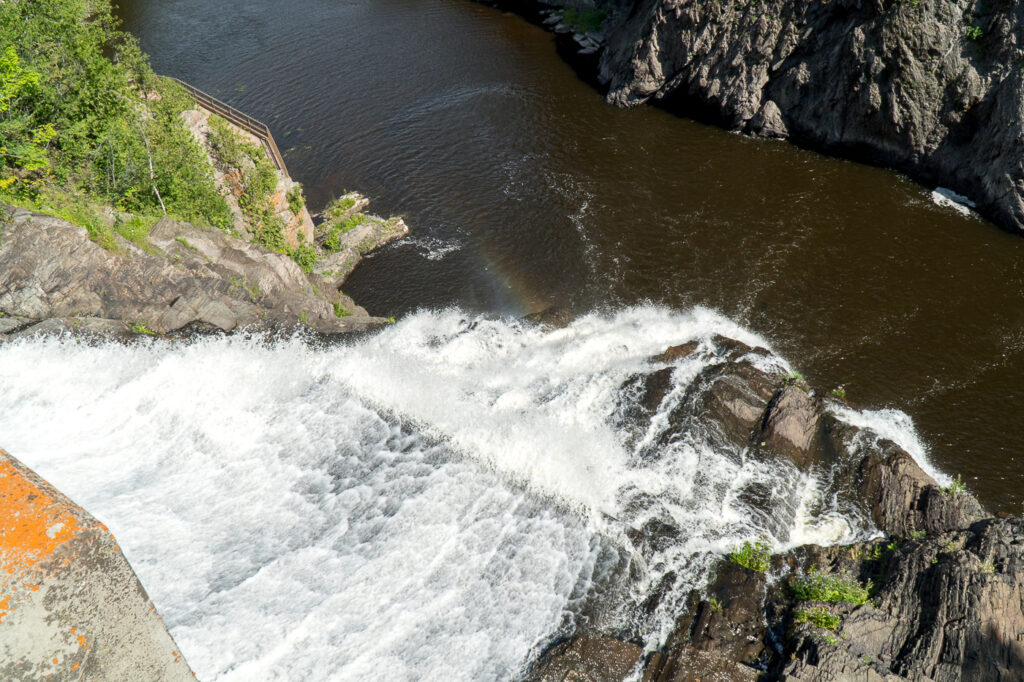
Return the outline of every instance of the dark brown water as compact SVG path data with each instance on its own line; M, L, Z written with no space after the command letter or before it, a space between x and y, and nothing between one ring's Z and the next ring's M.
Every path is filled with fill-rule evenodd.
M1024 494L1024 239L934 205L927 189L893 173L800 151L785 143L752 140L649 108L625 111L609 107L557 54L553 36L519 18L466 0L254 0L244 3L124 1L123 16L160 72L182 78L268 122L295 177L305 184L314 210L348 187L369 194L378 213L405 215L414 235L365 261L345 289L376 315L398 315L417 308L454 306L514 316L558 304L585 311L652 301L678 309L698 305L716 308L767 337L815 386L843 385L856 407L902 409L911 415L937 466L962 476L992 510L1020 511Z

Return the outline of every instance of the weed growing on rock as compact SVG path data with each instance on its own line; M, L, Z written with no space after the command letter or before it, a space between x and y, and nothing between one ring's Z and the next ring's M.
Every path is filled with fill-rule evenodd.
M305 273L311 272L319 256L315 248L306 241L302 240L296 249L290 250L289 255L299 266Z
M336 317L341 318L353 315L353 313L342 306L341 302L334 302L333 307L334 313Z
M963 481L961 475L957 474L950 485L943 488L943 492L950 496L955 497L959 495L966 490L966 486Z
M722 605L720 601L716 598L712 598L709 600L709 604L713 612L722 612Z
M981 572L984 574L995 574L995 567L994 563L990 560L984 560L981 565Z
M795 618L795 623L808 623L827 630L837 631L841 623L841 618L837 615L831 613L821 606L805 609L800 609L796 611Z
M753 543L746 540L740 548L730 554L730 559L735 563L748 569L763 573L769 569L770 563L771 547L767 540L763 539Z
M917 539L924 538L928 533L924 530L919 530L910 532L910 537Z
M303 194L301 185L297 184L287 192L287 199L289 208L294 215L299 216L305 205L305 200Z
M337 252L341 247L341 236L367 220L366 216L360 213L337 220L330 221L324 228L327 235L323 243L324 248L332 252Z
M797 578L790 583L791 592L798 600L834 603L844 602L859 605L867 603L872 585L870 579L865 586L850 577L827 574L813 569L808 575Z

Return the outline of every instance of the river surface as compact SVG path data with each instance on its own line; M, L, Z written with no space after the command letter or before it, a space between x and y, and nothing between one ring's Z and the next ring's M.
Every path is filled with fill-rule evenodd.
M0 351L2 444L111 526L201 680L352 679L513 680L550 640L585 622L656 644L672 621L669 611L640 619L629 607L671 570L676 598L700 582L707 560L743 539L768 534L778 546L868 537L871 524L827 503L827 480L777 467L749 468L694 437L643 471L609 420L625 398L615 388L667 345L723 333L772 348L772 369L799 371L824 391L841 384L854 407L845 417L898 440L925 465L962 476L989 509L1019 512L1023 500L1024 240L932 202L930 189L888 171L824 157L781 142L752 140L651 108L615 110L559 56L554 37L518 17L466 0L315 0L235 3L123 1L121 13L159 72L179 77L268 122L314 210L348 188L370 195L376 213L404 215L413 234L363 261L344 289L373 313L400 319L381 335L318 351L299 341L203 340L192 345L82 346L60 341L21 342ZM646 555L642 584L619 584L629 544L616 524L641 521L667 515L689 540L668 554ZM555 304L583 315L568 330L542 333L513 319ZM789 492L756 512L743 506L743 485ZM596 616L589 606L613 591L622 607ZM699 368L683 364L673 379L681 391ZM657 509L627 503L633 494L657 501Z
M815 386L843 386L855 405L901 408L911 415L938 464L961 475L990 508L1019 512L1024 494L1024 240L934 204L927 189L893 173L799 150L786 143L749 139L650 108L613 109L557 54L554 36L516 16L465 0L255 0L228 6L196 0L122 1L126 27L140 38L157 71L182 78L269 123L293 174L305 184L314 210L348 187L365 192L381 214L403 214L413 236L364 262L345 289L374 314L398 316L421 307L459 306L480 312L518 315L556 304L583 311L654 301L680 310L698 304L714 308L766 336Z

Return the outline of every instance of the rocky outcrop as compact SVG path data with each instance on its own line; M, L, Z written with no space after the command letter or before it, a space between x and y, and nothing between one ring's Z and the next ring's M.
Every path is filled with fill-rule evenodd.
M205 229L163 218L149 232L148 251L119 237L119 250L107 250L90 240L87 230L57 218L20 209L0 208L0 336L68 329L83 331L161 334L194 330L233 330L246 327L266 329L304 325L324 333L357 331L387 322L370 316L324 278L306 275L292 259L213 229Z
M718 336L709 342L675 346L652 358L651 372L628 381L625 387L638 400L625 420L651 413L666 397L668 384L662 363L684 362L691 354L713 352L721 362L707 364L668 419L682 423L694 419L712 423L718 444L761 458L786 459L802 470L813 465L833 471L836 491L888 536L873 542L831 547L806 546L772 558L767 575L722 558L703 589L692 591L676 616L674 632L662 643L620 642L590 630L549 649L532 668L530 680L641 680L648 682L775 680L814 682L853 680L954 682L1024 680L1024 520L989 518L975 499L958 484L943 489L902 449L837 419L826 402L797 375L772 375L757 368L751 359L764 352ZM793 586L812 578L828 585L842 584L848 593L837 596L837 590L800 591ZM644 657L645 644L657 649Z
M313 270L316 274L330 281L333 288L339 289L354 269L361 261L364 255L376 248L407 235L409 230L403 219L398 216L386 219L363 212L369 204L369 199L356 192L350 192L335 200L321 216L324 220L318 228L314 239L318 247L325 251L326 255L318 260Z
M602 43L596 74L610 102L625 107L651 101L754 135L785 138L838 155L902 170L931 185L951 188L974 202L978 211L1008 229L1024 231L1024 7L1016 2L971 0L834 0L829 2L795 3L784 0L729 1L677 0L597 1L596 6L607 15L600 30L587 34ZM541 4L571 7L576 12L595 11L589 0L553 0ZM562 17L568 12L560 8L543 21L549 28L570 31Z
M206 154L213 172L215 184L224 197L233 217L233 228L239 233L251 239L250 225L240 206L239 199L243 190L240 174L253 169L252 161L245 158L243 169L230 168L219 162L211 148L210 112L203 109L192 109L182 112L181 118ZM301 192L301 186L278 168L275 172L277 181L269 199L271 212L281 220L285 238L291 248L297 248L302 242L312 242L314 234L314 223L303 200L298 211L293 211L288 196L293 192ZM222 119L224 125L236 136L261 154L267 155L263 141L227 120Z
M109 530L6 452L0 449L0 680L108 681L143 680L157 682L194 682L195 678Z

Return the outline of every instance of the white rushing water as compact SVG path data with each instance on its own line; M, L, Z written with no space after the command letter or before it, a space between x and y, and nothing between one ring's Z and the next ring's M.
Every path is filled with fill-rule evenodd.
M458 311L420 312L381 332L343 345L318 349L298 339L205 338L190 343L88 344L69 339L33 339L0 346L0 444L110 526L200 680L377 680L480 680L515 679L538 651L572 624L641 634L656 644L672 624L672 608L691 586L700 586L711 557L766 534L776 547L854 540L873 530L837 500L822 472L798 472L787 464L767 464L715 444L698 425L675 432L669 416L698 371L714 359L701 352L676 363L671 389L654 417L632 429L620 417L635 397L619 388L669 345L720 334L763 347L766 342L712 311L676 312L637 306L614 315L583 317L564 329L548 331L507 320L475 319ZM897 431L911 443L912 427L901 413L850 413L843 418ZM635 605L658 584L669 585L661 605L648 615ZM671 543L636 538L653 524L670 529ZM781 359L756 357L765 369L789 372Z

